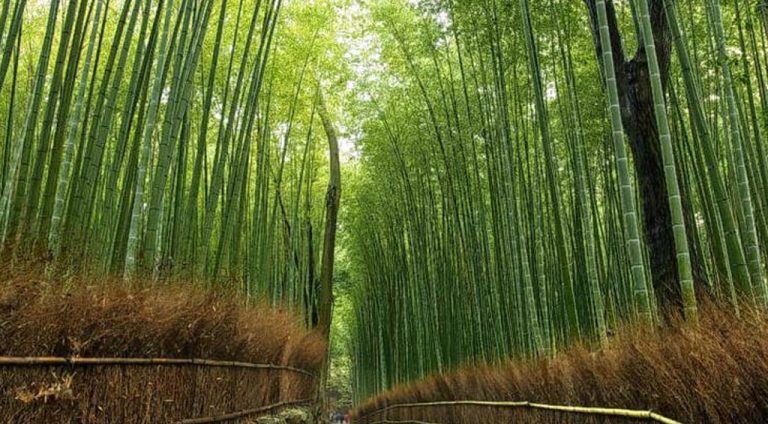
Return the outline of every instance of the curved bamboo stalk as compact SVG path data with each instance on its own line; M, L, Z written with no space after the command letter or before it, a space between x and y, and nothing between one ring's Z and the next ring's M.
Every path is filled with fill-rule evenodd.
M259 413L268 412L277 409L289 406L295 406L309 404L315 400L313 399L302 399L304 400L289 401L281 402L257 408L216 416L186 419L177 422L174 424L200 424L226 422L254 415Z
M402 404L392 405L373 412L367 416L384 413L391 410L405 408L433 407L444 406L484 406L508 408L529 408L561 412L573 413L591 415L596 415L644 419L650 420L664 424L682 424L681 422L668 418L649 410L635 410L615 408L590 407L546 404L526 401L479 401L463 400L461 401L446 401Z

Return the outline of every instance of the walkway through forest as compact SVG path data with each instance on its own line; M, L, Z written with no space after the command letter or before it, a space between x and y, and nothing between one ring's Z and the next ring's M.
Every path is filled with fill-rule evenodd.
M583 412L580 407L629 410L658 421L649 411L683 422L766 422L768 407L756 394L768 392L763 310L768 307L768 0L134 0L4 0L0 5L0 334L9 340L0 357L29 359L38 369L0 362L0 377L10 369L14 384L0 384L0 404L55 422L60 414L108 423L107 414L77 398L70 409L46 404L51 386L68 397L63 373L52 380L37 380L88 358L148 362L106 365L104 385L85 386L76 372L70 385L97 398L108 393L109 381L124 381L115 370L133 366L152 372L171 367L175 376L155 381L157 393L141 397L146 384L131 381L125 399L144 399L151 411L172 420L220 415L324 396L310 396L261 367L220 367L222 362L298 368L316 375L310 388L334 395L333 408L356 411L358 419L391 406L385 420L447 421L454 412L468 420L553 422ZM423 403L469 401L523 402L515 409ZM196 377L208 372L231 382L224 388ZM165 392L186 394L176 403L157 400ZM264 387L251 387L254 372L269 381ZM195 380L190 392L180 383Z

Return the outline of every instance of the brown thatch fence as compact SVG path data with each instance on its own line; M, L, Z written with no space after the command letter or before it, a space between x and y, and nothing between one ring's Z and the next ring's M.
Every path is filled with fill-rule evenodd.
M132 358L0 357L0 421L18 423L122 423L131 424L182 423L186 424L232 422L285 407L311 403L314 396L315 374L292 366L198 359Z
M391 405L374 411L360 418L355 422L367 424L447 424L443 422L438 423L425 421L430 416L451 416L455 418L465 415L469 417L479 417L476 408L501 408L510 411L525 409L547 413L560 414L559 422L565 422L566 416L572 414L592 417L595 422L642 421L666 424L681 424L681 423L651 411L593 407L554 405L522 401L489 401L464 400L460 401L447 401L406 403ZM523 419L519 415L515 421Z

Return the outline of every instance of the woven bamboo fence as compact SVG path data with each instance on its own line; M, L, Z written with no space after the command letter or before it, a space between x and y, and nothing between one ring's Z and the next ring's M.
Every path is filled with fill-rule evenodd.
M292 366L200 359L124 358L0 357L0 422L21 423L155 424L160 423L181 423L185 424L237 422L243 418L257 416L282 408L311 403L314 397L315 374Z
M559 405L544 404L525 401L483 401L463 400L396 404L379 409L356 421L362 424L439 424L523 422L537 423L544 422L582 422L609 423L645 421L666 424L683 424L679 422L651 411L610 408ZM429 416L436 417L451 417L451 421L429 422ZM583 419L575 420L578 415Z

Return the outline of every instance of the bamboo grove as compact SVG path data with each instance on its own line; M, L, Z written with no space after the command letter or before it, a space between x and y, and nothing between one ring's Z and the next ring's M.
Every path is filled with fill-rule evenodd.
M331 279L342 280L341 309L355 318L349 335L357 401L391 386L468 363L555 355L577 341L600 349L626 323L654 330L679 314L695 326L702 302L723 302L735 313L768 307L768 145L768 1L760 0L162 0L4 0L0 8L0 256L6 262L38 261L50 274L112 276L123 280L198 281L287 305L305 316L308 324L330 329ZM336 214L339 208L339 264L333 272Z
M183 278L235 286L251 297L265 297L311 313L316 307L316 284L322 238L323 192L325 138L316 109L319 90L312 43L323 38L291 31L283 36L277 28L284 24L282 0L82 0L38 2L11 0L3 2L0 12L0 114L2 118L0 141L0 226L5 256L17 258L46 256L50 272L83 272L132 278ZM307 44L303 49L288 49L296 44Z
M402 2L391 0L372 5L368 31L377 33L382 81L389 81L386 89L372 89L361 144L363 154L352 196L348 198L346 235L353 260L355 316L353 352L355 394L358 401L394 385L468 362L553 355L578 339L596 346L606 342L621 323L634 322L653 328L678 311L695 324L699 302L706 298L729 304L734 312L767 306L765 265L768 261L768 154L765 144L768 121L768 3L761 1L634 0L630 1L443 0Z

